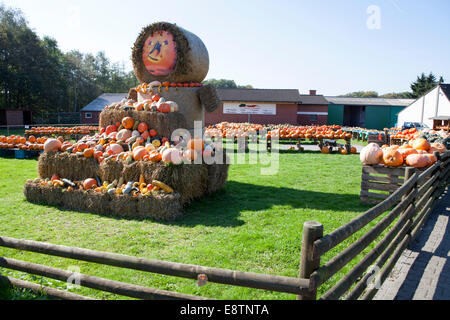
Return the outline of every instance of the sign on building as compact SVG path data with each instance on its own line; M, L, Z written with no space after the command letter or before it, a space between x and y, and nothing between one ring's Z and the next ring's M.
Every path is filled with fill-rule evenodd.
M258 103L224 103L223 108L223 114L247 114L268 115L276 115L276 104Z

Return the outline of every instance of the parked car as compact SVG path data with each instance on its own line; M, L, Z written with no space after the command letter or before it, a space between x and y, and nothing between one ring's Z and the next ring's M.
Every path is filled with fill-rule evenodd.
M429 128L426 124L417 122L405 122L402 127L402 131L403 130L415 128L419 130L420 129L424 129Z

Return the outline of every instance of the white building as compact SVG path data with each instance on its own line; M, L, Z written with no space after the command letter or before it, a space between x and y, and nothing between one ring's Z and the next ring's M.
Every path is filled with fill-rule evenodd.
M414 102L398 114L398 126L401 127L406 122L414 122L423 123L432 129L433 125L433 121L431 118L446 116L450 116L450 84L442 84L437 86L426 94Z

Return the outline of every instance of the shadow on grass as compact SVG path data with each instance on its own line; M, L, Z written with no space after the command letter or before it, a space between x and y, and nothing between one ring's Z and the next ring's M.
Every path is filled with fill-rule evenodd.
M117 220L154 221L161 224L176 226L193 227L200 225L204 226L235 227L241 226L246 223L240 219L241 211L252 211L256 212L270 209L275 206L287 206L291 209L307 209L323 211L328 211L363 212L371 207L361 203L359 195L353 194L338 194L288 188L282 188L257 185L232 181L228 181L224 188L210 195L204 197L185 206L183 216L174 221L159 221L149 218L142 218L122 217L110 215L102 215ZM65 210L58 207L42 204L47 207L71 212L73 210ZM83 212L88 214L101 215L91 212Z
M305 150L300 152L296 149L294 150L283 149L277 151L281 154L321 154L321 152L319 149L315 150ZM327 154L327 156L342 156L340 157L347 156L347 155L343 155L336 151L331 152L333 153ZM349 155L351 154L347 154Z
M229 227L237 227L246 223L239 218L242 211L260 211L267 210L275 206L288 206L294 209L306 209L326 211L340 211L363 212L370 207L361 203L359 195L351 194L336 194L287 188L281 188L249 184L233 181L228 181L225 188L217 192L192 203L186 207L184 216L176 221L167 223L171 225L194 227L198 225Z

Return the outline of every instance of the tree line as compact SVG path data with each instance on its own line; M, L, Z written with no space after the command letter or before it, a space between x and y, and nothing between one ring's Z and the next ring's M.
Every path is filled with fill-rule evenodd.
M103 93L122 92L128 92L129 88L136 86L137 81L133 72L127 72L123 64L110 62L103 51L95 55L88 53L82 53L76 50L65 53L59 49L57 41L48 37L40 38L29 26L21 11L5 7L0 3L0 109L19 109L30 110L34 113L41 114L60 112L76 112Z
M445 83L442 76L440 76L438 81L437 77L431 72L427 75L423 73L417 77L417 78L410 86L411 91L396 93L389 93L380 95L375 91L359 91L346 94L341 96L346 97L371 98L396 98L413 99L417 99L421 97L427 93L439 84Z

